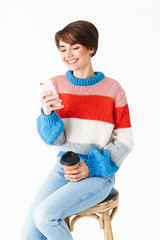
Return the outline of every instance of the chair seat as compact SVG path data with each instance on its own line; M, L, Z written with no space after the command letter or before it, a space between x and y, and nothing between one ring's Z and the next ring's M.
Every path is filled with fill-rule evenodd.
M102 202L111 200L113 198L117 196L118 195L118 191L114 188L113 187L110 193L107 198L102 201Z
M114 188L113 188L110 193L108 197L101 202L94 206L80 212L75 214L75 215L79 216L77 215L82 215L95 214L99 212L101 213L109 210L114 208L118 205L119 201L119 195L118 191Z
M117 210L117 208L119 201L119 195L118 191L114 188L113 187L108 197L98 204L85 210L75 214L67 217L65 220L66 223L71 232L73 231L73 227L76 221L83 217L90 217L94 218L99 221L100 225L100 228L104 230L104 232L105 240L113 240L113 235L112 231L111 222ZM70 220L71 217L73 217L74 218ZM101 217L99 216L100 214L101 216ZM110 212L111 209L111 214Z

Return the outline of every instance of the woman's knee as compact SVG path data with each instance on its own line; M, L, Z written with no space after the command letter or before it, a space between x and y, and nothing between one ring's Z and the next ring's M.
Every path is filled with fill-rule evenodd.
M38 229L42 226L44 225L44 221L46 218L44 210L38 205L35 209L33 213L33 216L34 222Z
M41 204L39 205L38 205L34 211L33 216L34 222L38 229L42 229L44 226L44 228L48 226L52 226L53 227L58 225L61 220L61 218L60 220L55 212L55 215L53 210L51 214L51 212L47 207L42 204ZM54 207L53 208L54 210Z

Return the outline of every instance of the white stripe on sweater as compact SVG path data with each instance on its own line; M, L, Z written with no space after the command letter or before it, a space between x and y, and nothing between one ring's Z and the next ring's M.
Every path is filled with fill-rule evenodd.
M109 142L114 126L113 124L103 122L99 121L92 120L88 120L73 118L63 118L65 135L66 136L66 140L70 142L84 144L92 144L99 145L103 147Z

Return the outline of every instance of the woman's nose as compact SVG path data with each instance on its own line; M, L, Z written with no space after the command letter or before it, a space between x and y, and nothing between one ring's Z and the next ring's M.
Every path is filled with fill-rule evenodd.
M72 57L73 55L71 50L67 50L66 55L67 53L67 57Z

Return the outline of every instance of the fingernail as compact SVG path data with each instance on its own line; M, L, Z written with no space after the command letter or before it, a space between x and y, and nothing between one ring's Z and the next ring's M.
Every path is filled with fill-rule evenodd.
M65 106L63 105L60 107L63 108Z
M59 106L57 107L61 106L61 103L58 103L53 106Z
M59 101L60 102L62 102L61 98Z

